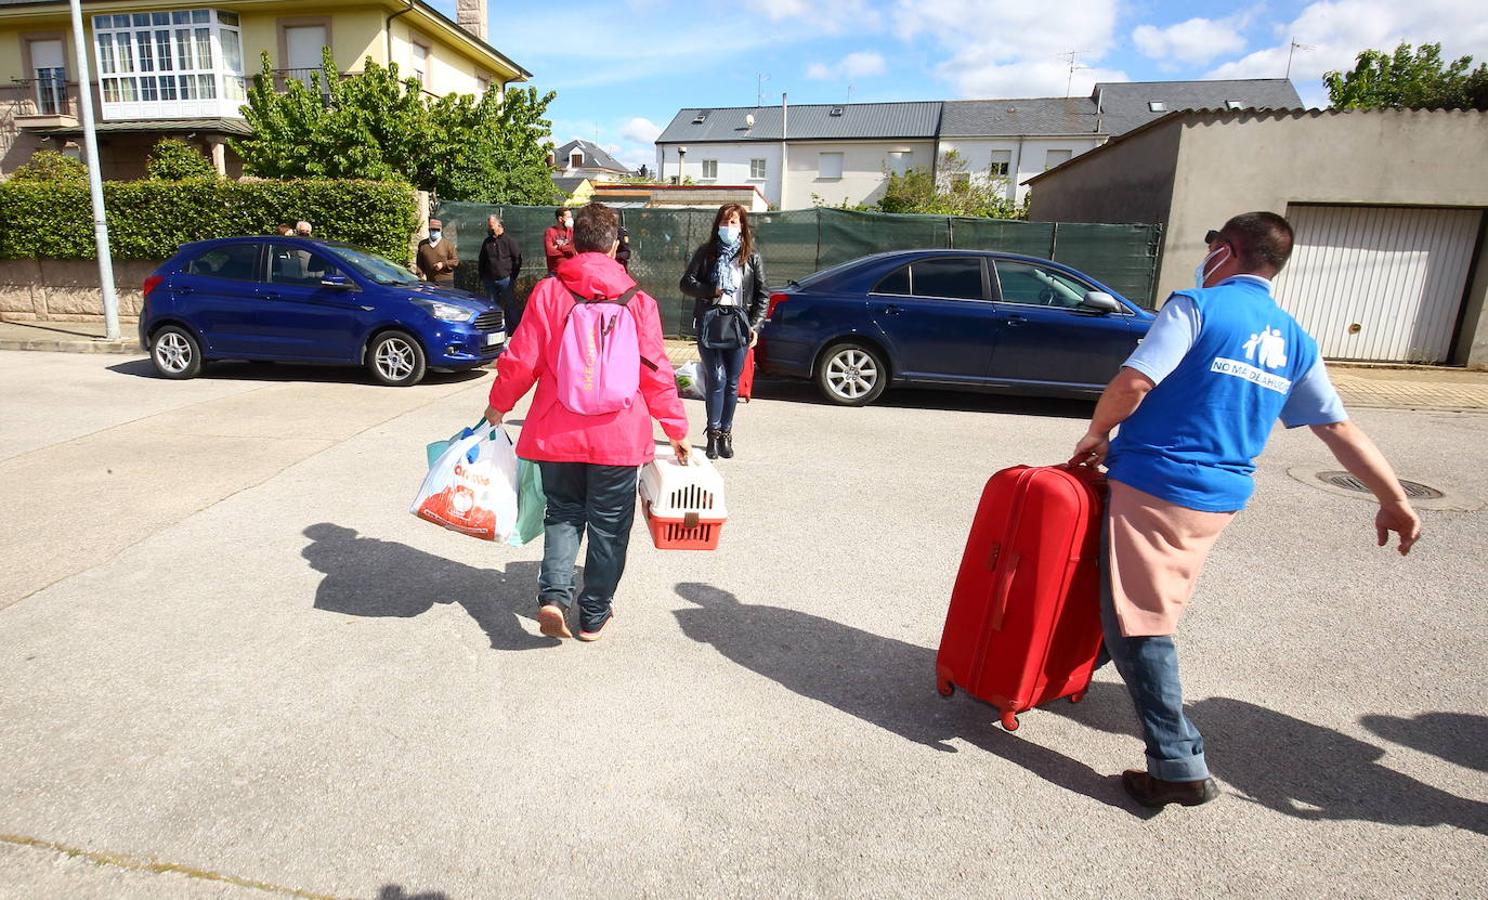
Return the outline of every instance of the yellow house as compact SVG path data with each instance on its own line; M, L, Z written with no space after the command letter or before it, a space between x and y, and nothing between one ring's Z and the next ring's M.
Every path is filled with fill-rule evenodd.
M452 20L421 0L230 0L194 5L176 0L105 0L82 4L101 168L104 178L123 179L142 177L149 148L162 136L179 136L208 150L219 172L236 177L242 166L224 141L250 132L240 110L263 53L268 53L280 85L291 79L306 79L321 67L322 51L327 46L344 75L361 71L368 56L380 64L397 63L401 74L419 79L429 95L474 94L527 80L531 74L486 42L487 0L457 0L457 20ZM80 138L78 87L69 5L65 0L0 0L0 178L28 160L37 149L48 147L75 154Z

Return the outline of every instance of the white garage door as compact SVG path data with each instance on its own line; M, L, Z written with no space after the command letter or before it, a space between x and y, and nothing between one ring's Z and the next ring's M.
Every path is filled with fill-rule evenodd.
M1287 214L1296 231L1294 254L1275 287L1278 300L1319 342L1323 356L1335 359L1433 364L1448 361L1482 215L1478 210L1378 207L1291 206Z

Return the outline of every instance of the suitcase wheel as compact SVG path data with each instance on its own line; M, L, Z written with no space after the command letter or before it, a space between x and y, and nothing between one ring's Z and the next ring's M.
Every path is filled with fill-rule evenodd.
M1019 725L1019 720L1015 714L1011 712L1003 712L1001 719L1001 723L1004 729L1010 732L1018 730Z
M1075 704L1082 702L1085 699L1086 693L1085 691L1079 691L1072 694L1069 698L1070 703Z
M937 691L942 697L949 698L954 694L954 685L948 680L937 679Z

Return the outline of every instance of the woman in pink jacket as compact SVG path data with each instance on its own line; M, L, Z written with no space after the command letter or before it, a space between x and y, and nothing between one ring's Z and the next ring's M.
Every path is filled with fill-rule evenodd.
M613 413L587 415L570 410L558 398L557 350L577 295L617 299L636 284L614 257L618 246L618 219L613 211L596 202L579 211L573 230L575 256L560 263L555 278L540 280L530 296L521 323L497 363L497 377L491 389L486 418L496 425L536 383L536 393L516 447L518 456L539 463L546 499L544 554L538 585L539 623L543 635L562 638L573 637L565 618L575 599L575 561L586 526L589 540L583 589L578 595L580 641L597 641L612 616L613 596L623 572L635 510L638 467L655 457L651 418L658 420L679 459L686 461L688 425L665 350L657 302L638 290L627 305L636 325L641 363L639 389L629 407Z

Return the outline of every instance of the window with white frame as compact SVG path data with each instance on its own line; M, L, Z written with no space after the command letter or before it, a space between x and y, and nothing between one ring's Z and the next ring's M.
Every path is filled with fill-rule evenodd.
M1011 150L992 150L990 156L989 175L994 178L1007 177L1010 171L1011 157Z
M903 177L913 165L913 151L890 151L888 155L888 164L890 173Z
M104 119L240 116L239 109L246 97L238 14L210 9L184 10L93 16L94 44Z
M1072 156L1072 151L1068 149L1051 149L1046 151L1044 167L1045 172L1068 161Z
M716 180L718 177L718 160L714 159L703 159L701 162L702 179L707 180Z
M28 40L31 59L35 99L38 113L45 115L54 115L66 109L66 70L63 43L60 39Z
M411 43L412 63L412 77L427 90L429 86L428 76L430 51L427 46L417 43Z
M750 180L764 180L767 176L767 160L763 158L750 159Z
M818 179L842 179L844 169L844 154L840 152L824 152L819 154L819 160Z

